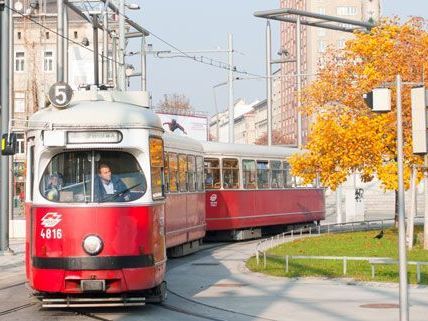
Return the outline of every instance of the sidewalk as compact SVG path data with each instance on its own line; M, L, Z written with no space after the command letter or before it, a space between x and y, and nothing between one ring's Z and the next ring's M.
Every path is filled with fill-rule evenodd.
M19 238L21 239L11 239L9 244L10 248L14 253L13 255L0 255L0 270L4 270L12 267L16 267L24 264L25 243L25 239Z

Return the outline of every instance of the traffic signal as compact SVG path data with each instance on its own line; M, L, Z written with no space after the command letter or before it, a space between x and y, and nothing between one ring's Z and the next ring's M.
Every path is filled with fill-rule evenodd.
M427 154L427 117L426 112L427 100L426 95L427 95L425 87L416 87L411 89L411 107L412 129L413 151L414 154Z
M16 152L17 143L16 134L14 133L7 133L2 135L1 146L1 154L4 156L14 155Z
M376 88L369 92L363 95L364 100L368 107L372 109L375 112L386 112L391 111L391 90L388 88Z

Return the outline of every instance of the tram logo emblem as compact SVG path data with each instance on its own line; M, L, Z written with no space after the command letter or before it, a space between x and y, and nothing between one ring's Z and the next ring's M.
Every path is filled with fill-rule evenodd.
M209 198L210 199L210 203L211 207L217 207L217 195L215 194L211 194Z
M50 228L55 226L59 223L61 222L61 214L60 214L53 212L48 212L41 220L41 225L42 225L46 228Z

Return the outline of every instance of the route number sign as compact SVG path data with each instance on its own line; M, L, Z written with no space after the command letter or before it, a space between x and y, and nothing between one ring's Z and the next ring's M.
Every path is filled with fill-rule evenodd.
M70 102L73 95L73 91L72 88L66 83L61 81L52 85L49 91L48 97L52 105L58 108L63 108L67 107Z

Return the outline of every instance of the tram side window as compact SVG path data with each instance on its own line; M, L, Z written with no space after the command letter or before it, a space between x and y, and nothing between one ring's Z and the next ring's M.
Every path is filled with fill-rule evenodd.
M186 192L187 190L187 156L182 154L180 154L179 157L178 162L179 160L179 191L182 192Z
M178 175L178 165L177 154L173 153L169 153L168 155L169 169L168 171L169 175L169 191L172 192L177 192L178 188L177 173Z
M235 189L239 188L239 163L237 159L223 159L222 162L223 185L224 190L225 189Z
M191 155L189 155L187 156L188 164L188 170L187 174L188 184L188 189L190 192L194 192L196 189L196 180L195 182L196 176L196 160L195 156Z
M255 189L256 187L256 162L253 160L244 160L242 161L243 175L243 185L244 189Z
M33 195L34 183L34 150L35 148L33 144L30 148L29 156L30 162L30 180L29 199L32 200L33 200Z
M205 188L208 189L218 189L221 187L220 178L220 164L219 159L215 158L205 158L204 162L205 182Z
M164 197L163 192L163 164L164 166L163 157L163 142L161 138L154 137L150 137L149 141L150 143L150 155L151 175L151 179L152 195L153 199L158 199Z
M204 173L204 164L203 157L201 156L197 156L196 159L196 190L199 191L203 191L204 189L203 179Z
M271 187L274 188L283 188L284 184L283 179L283 173L281 161L270 161L271 175Z
M289 162L283 162L283 171L285 187L288 188L293 187L293 183L294 179L293 177L290 173L290 167L288 163Z
M257 185L258 189L264 189L269 188L269 165L268 161L257 161Z
M129 153L114 151L81 151L77 152L66 152L55 155L46 168L40 181L40 191L43 197L54 202L67 203L71 202L76 203L103 202L125 202L135 200L143 196L147 188L146 179L136 159Z

